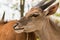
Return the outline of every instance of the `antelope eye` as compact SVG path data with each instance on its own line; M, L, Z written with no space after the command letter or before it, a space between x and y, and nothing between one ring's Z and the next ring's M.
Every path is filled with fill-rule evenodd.
M40 15L38 13L34 13L34 15L33 13L31 17L38 17Z

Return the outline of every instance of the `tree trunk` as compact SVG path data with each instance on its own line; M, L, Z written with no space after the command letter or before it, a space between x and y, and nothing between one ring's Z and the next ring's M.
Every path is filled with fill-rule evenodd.
M23 17L24 9L25 0L20 0L20 7L21 11L20 9L21 17Z

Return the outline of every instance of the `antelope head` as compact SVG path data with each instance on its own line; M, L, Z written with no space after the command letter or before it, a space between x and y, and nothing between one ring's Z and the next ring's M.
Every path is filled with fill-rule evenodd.
M31 10L27 12L25 16L21 18L22 19L18 21L16 25L15 23L14 30L17 32L24 32L22 31L27 32L32 32L40 30L44 27L42 26L45 26L45 23L46 25L49 20L48 16L54 14L56 11L58 7L59 3L57 3L54 5L50 7L45 11L43 10L45 9L53 3L55 1L51 1L41 6L38 6L37 8L37 6L33 8L31 8Z

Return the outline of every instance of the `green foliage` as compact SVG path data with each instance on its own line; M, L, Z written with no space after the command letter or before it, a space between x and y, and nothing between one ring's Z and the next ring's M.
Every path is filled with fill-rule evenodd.
M54 15L58 17L60 17L60 13L55 13Z

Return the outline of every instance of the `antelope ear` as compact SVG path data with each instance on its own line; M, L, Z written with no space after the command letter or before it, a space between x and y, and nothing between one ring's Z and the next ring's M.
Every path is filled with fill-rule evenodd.
M59 5L59 3L56 3L56 4L52 6L45 11L46 15L45 13L46 16L54 14L57 10Z

